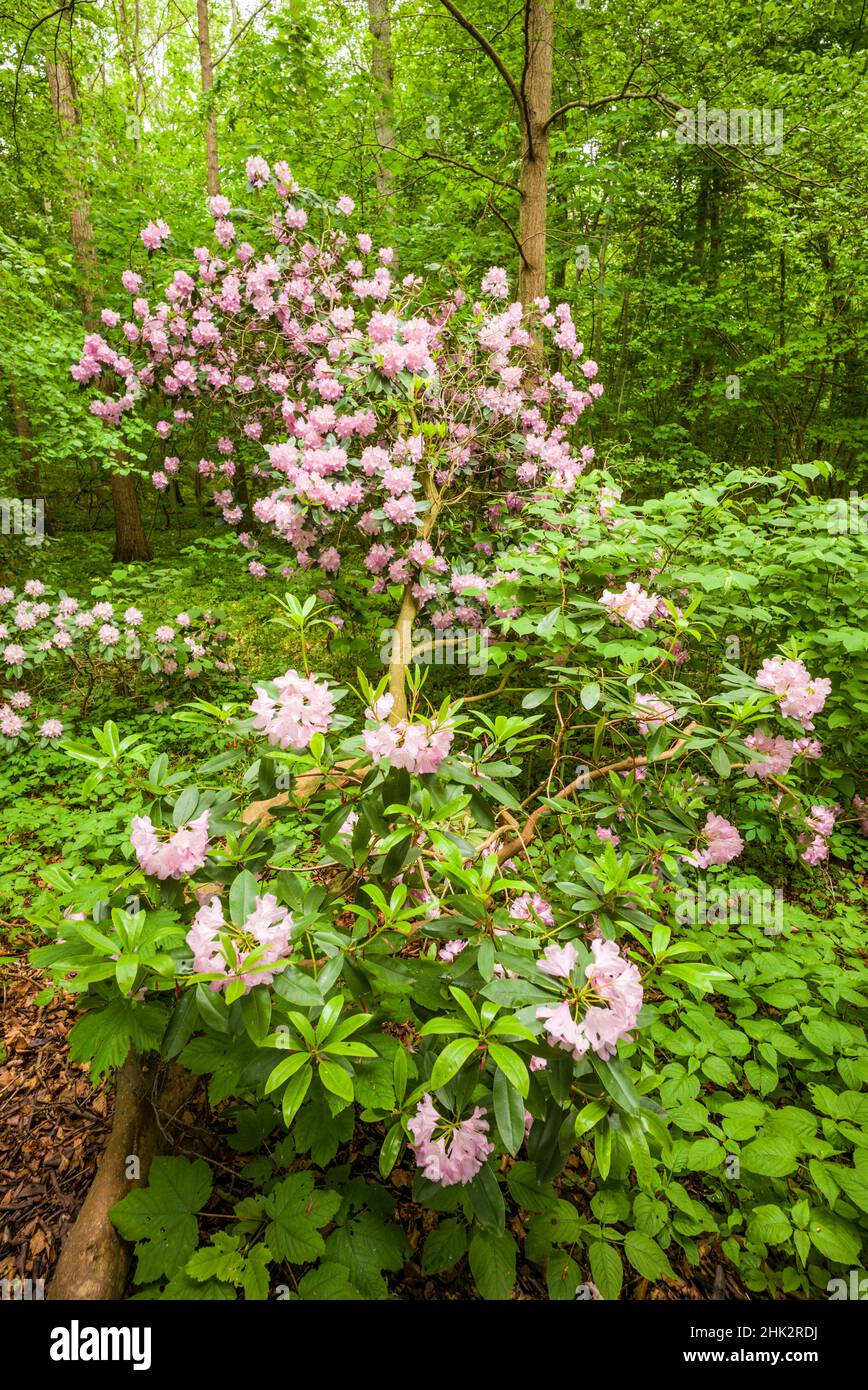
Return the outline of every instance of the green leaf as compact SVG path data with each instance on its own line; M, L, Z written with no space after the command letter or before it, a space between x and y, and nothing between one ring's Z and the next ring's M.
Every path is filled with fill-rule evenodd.
M504 1071L498 1070L495 1074L493 1088L495 1118L499 1132L506 1148L511 1155L516 1155L525 1137L525 1106L521 1095L508 1080Z
M428 1236L423 1247L422 1262L422 1271L426 1274L437 1274L452 1268L462 1259L467 1250L467 1228L460 1222L452 1217L440 1221L436 1228Z
M148 1186L132 1191L111 1209L110 1218L123 1239L136 1242L138 1261L136 1282L147 1283L180 1270L196 1248L198 1237L197 1213L206 1205L212 1189L211 1170L202 1159L191 1161L181 1157L156 1156L151 1164Z
M232 923L238 928L243 928L248 918L254 910L259 891L259 887L256 879L250 871L244 870L233 879L229 894L229 910Z
M629 1114L638 1114L640 1110L640 1098L634 1087L622 1062L616 1058L605 1062L590 1050L587 1055L593 1069L606 1090L619 1108Z
M116 998L105 1008L92 1010L79 1019L69 1034L69 1049L71 1060L78 1062L90 1062L90 1077L94 1083L108 1072L123 1065L132 1046L140 1053L159 1049L168 1018L166 1011L160 1005L123 998Z
M341 1099L351 1102L354 1098L353 1078L337 1063L322 1059L319 1063L319 1073L320 1079L326 1088Z
M304 1099L311 1084L313 1073L312 1066L307 1058L309 1064L298 1070L288 1083L284 1092L281 1105L284 1124L289 1127Z
M811 1208L808 1233L813 1244L828 1259L851 1266L858 1266L862 1247L860 1236L853 1226L842 1218L830 1212L817 1208Z
M313 1173L306 1171L289 1175L280 1182L266 1199L266 1213L271 1219L266 1231L266 1242L276 1259L285 1259L293 1263L302 1263L316 1260L325 1251L325 1243L319 1230L331 1221L341 1204L340 1193L316 1189Z
M739 1156L741 1166L749 1171L763 1176L777 1178L787 1176L798 1168L797 1150L793 1142L786 1137L778 1135L766 1135L750 1142L742 1148Z
M381 1149L378 1162L379 1171L382 1177L387 1178L394 1167L401 1149L404 1138L404 1133L402 1123L398 1121L388 1130Z
M502 1044L489 1041L488 1046L489 1053L494 1063L505 1075L522 1097L526 1099L529 1089L529 1075L527 1067L521 1057L511 1049L506 1047Z
M651 1282L656 1282L663 1277L675 1278L675 1276L665 1253L652 1237L636 1231L627 1232L624 1243L625 1252L629 1261L641 1276Z
M577 1139L591 1130L609 1112L609 1105L607 1101L601 1100L595 1100L587 1104L577 1113L575 1121L575 1132Z
M589 711L594 708L599 701L601 689L598 683L594 682L589 682L581 689L580 696L580 701L584 709Z
M455 1076L473 1052L477 1050L478 1044L477 1039L461 1037L448 1044L438 1057L434 1065L431 1076L431 1085L434 1090L439 1089Z
M589 1244L588 1251L592 1277L593 1281L606 1300L618 1300L623 1282L623 1270L620 1254L609 1242L595 1241Z
M488 1301L507 1300L514 1290L517 1247L515 1240L509 1233L483 1230L475 1232L470 1242L469 1263L477 1288L484 1299Z

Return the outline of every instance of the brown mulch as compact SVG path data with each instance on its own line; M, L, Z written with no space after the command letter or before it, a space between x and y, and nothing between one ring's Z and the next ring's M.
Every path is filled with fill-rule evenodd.
M111 1125L111 1086L92 1087L85 1069L69 1060L67 1038L77 1016L74 1002L59 995L42 1008L34 1003L46 981L24 961L6 962L0 990L0 1279L50 1280L62 1244L89 1187ZM237 1153L225 1143L228 1122L222 1108L211 1110L202 1091L180 1115L174 1151L194 1157L204 1154L215 1166L215 1189L200 1227L203 1237L225 1226L222 1217L244 1193L246 1185L238 1172L251 1155ZM414 1250L400 1274L393 1276L391 1297L400 1301L447 1301L479 1299L465 1261L454 1270L432 1277L421 1272L421 1246L438 1217L412 1201L413 1172L398 1166L388 1183L397 1201L396 1215ZM699 1267L678 1266L680 1251L669 1250L680 1277L651 1286L626 1268L622 1298L660 1300L742 1299L752 1297L739 1284L731 1266L722 1264L712 1246L702 1246ZM338 1157L377 1182L376 1157L380 1139L371 1126L361 1125ZM544 1274L536 1265L519 1264L515 1300L548 1300ZM523 1235L522 1214L511 1211L508 1224L518 1238Z
M110 1096L105 1086L94 1089L83 1069L68 1059L67 1036L77 1017L72 1001L58 996L43 1008L36 1008L35 999L46 983L24 960L4 964L0 992L0 1226L0 1278L49 1279L62 1242L86 1194L111 1124Z

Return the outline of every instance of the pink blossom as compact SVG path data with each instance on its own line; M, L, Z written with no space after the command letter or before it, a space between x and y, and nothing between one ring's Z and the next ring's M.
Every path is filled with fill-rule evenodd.
M269 968L290 955L290 936L293 924L292 913L279 905L274 894L267 893L257 898L241 930L224 920L221 900L215 895L200 907L185 940L193 953L193 966L196 973L209 974L219 973L223 978L210 982L210 989L215 992L226 988L232 980L244 980L246 994L257 984L271 985L277 972ZM231 958L224 943L225 937L232 944L236 963L230 964ZM255 952L258 958L248 965Z
M635 582L628 582L620 593L605 590L599 601L607 610L613 621L623 622L636 630L644 628L657 609L658 598L650 595Z
M335 703L326 683L302 676L293 668L273 682L278 692L276 699L257 686L257 697L250 706L255 716L254 728L265 733L271 745L300 751L308 747L314 734L328 732Z
M757 684L762 688L773 692L778 698L781 714L800 723L805 730L813 729L813 716L821 711L831 690L831 682L828 678L813 678L801 660L772 658L764 660L756 678Z
M489 1128L484 1107L477 1107L469 1118L458 1123L444 1121L434 1107L430 1094L426 1093L418 1105L415 1117L407 1123L413 1139L412 1148L418 1165L427 1180L446 1186L471 1183L494 1147L485 1137ZM435 1138L438 1128L441 1134Z
M161 840L149 816L135 816L132 821L131 841L141 869L161 880L191 875L206 862L209 840L208 833L209 813L206 809L200 816L172 834L167 840Z
M697 849L687 856L688 861L700 868L706 868L712 865L724 865L739 856L743 848L743 841L737 829L723 817L710 813L701 832L701 836L705 842L705 848L701 850Z

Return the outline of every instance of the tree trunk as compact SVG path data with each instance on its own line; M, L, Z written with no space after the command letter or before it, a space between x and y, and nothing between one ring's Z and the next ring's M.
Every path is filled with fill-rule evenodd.
M546 237L549 142L547 124L552 112L553 26L554 0L526 0L526 61L521 87L524 109L520 187L520 236L519 297L525 308L546 292Z
M385 157L387 152L396 148L393 124L393 72L391 48L389 0L368 0L369 28L372 37L371 70L375 101L374 121L376 138L380 151L377 161L376 182L379 207L381 211L388 209L394 194L394 177Z
M95 242L83 166L78 147L78 137L81 121L69 52L58 40L47 62L47 72L52 105L55 112L60 140L67 157L66 188L72 246L77 269L77 290L85 326L89 332L97 327L94 308L98 266ZM114 560L150 560L152 556L141 518L133 475L110 474L115 517ZM71 6L65 19L71 31L72 11Z
M93 326L94 300L97 276L97 258L89 204L79 146L80 118L73 75L67 50L58 41L46 65L51 101L55 114L60 140L65 156L65 194L68 210L72 248L77 271L77 292L85 324L90 330ZM71 8L67 22L71 24Z
M110 477L115 519L115 542L113 557L114 562L149 561L153 558L151 549L142 521L136 490L135 477L131 474L112 473Z
M213 87L213 71L208 0L197 0L198 41L201 75L201 88L207 103L207 111L204 129L204 138L206 158L207 188L210 197L220 192L216 110L213 99L210 95Z

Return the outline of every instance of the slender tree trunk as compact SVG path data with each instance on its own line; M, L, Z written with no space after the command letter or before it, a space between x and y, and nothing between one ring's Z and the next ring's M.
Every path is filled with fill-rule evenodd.
M69 209L70 234L77 271L77 290L85 326L91 332L96 326L94 307L98 267L95 241L78 138L81 121L69 51L58 39L47 63L47 73L52 104L56 116L60 141L66 155L66 196ZM133 475L110 474L115 521L114 560L150 560L152 555L142 523ZM72 7L65 18L71 35Z
M197 0L198 41L201 75L201 88L207 102L207 111L204 130L204 139L206 158L207 186L210 197L218 194L220 190L217 136L217 117L213 99L210 95L213 87L213 67L211 45L209 9L208 0Z
M54 529L46 499L43 495L41 469L38 452L33 443L31 426L27 408L14 383L9 381L9 393L16 433L19 443L22 468L17 485L22 495L30 494L34 500L41 499L43 506L43 526L46 534L53 534Z
M97 278L97 261L94 236L79 144L80 118L73 75L67 50L58 42L46 64L51 101L65 158L65 195L68 211L72 248L77 271L77 292L85 324L89 329L93 327L94 301Z
M545 294L546 280L546 239L549 142L547 124L552 112L553 26L554 0L527 0L525 16L526 32L526 61L521 87L524 110L520 183L520 235L519 296L523 305L530 305L534 299Z
M392 63L389 0L368 0L369 28L372 37L371 70L375 101L374 121L376 138L380 152L377 159L376 180L378 203L381 211L388 209L394 194L394 177L387 161L387 153L395 148L393 121L393 67Z

